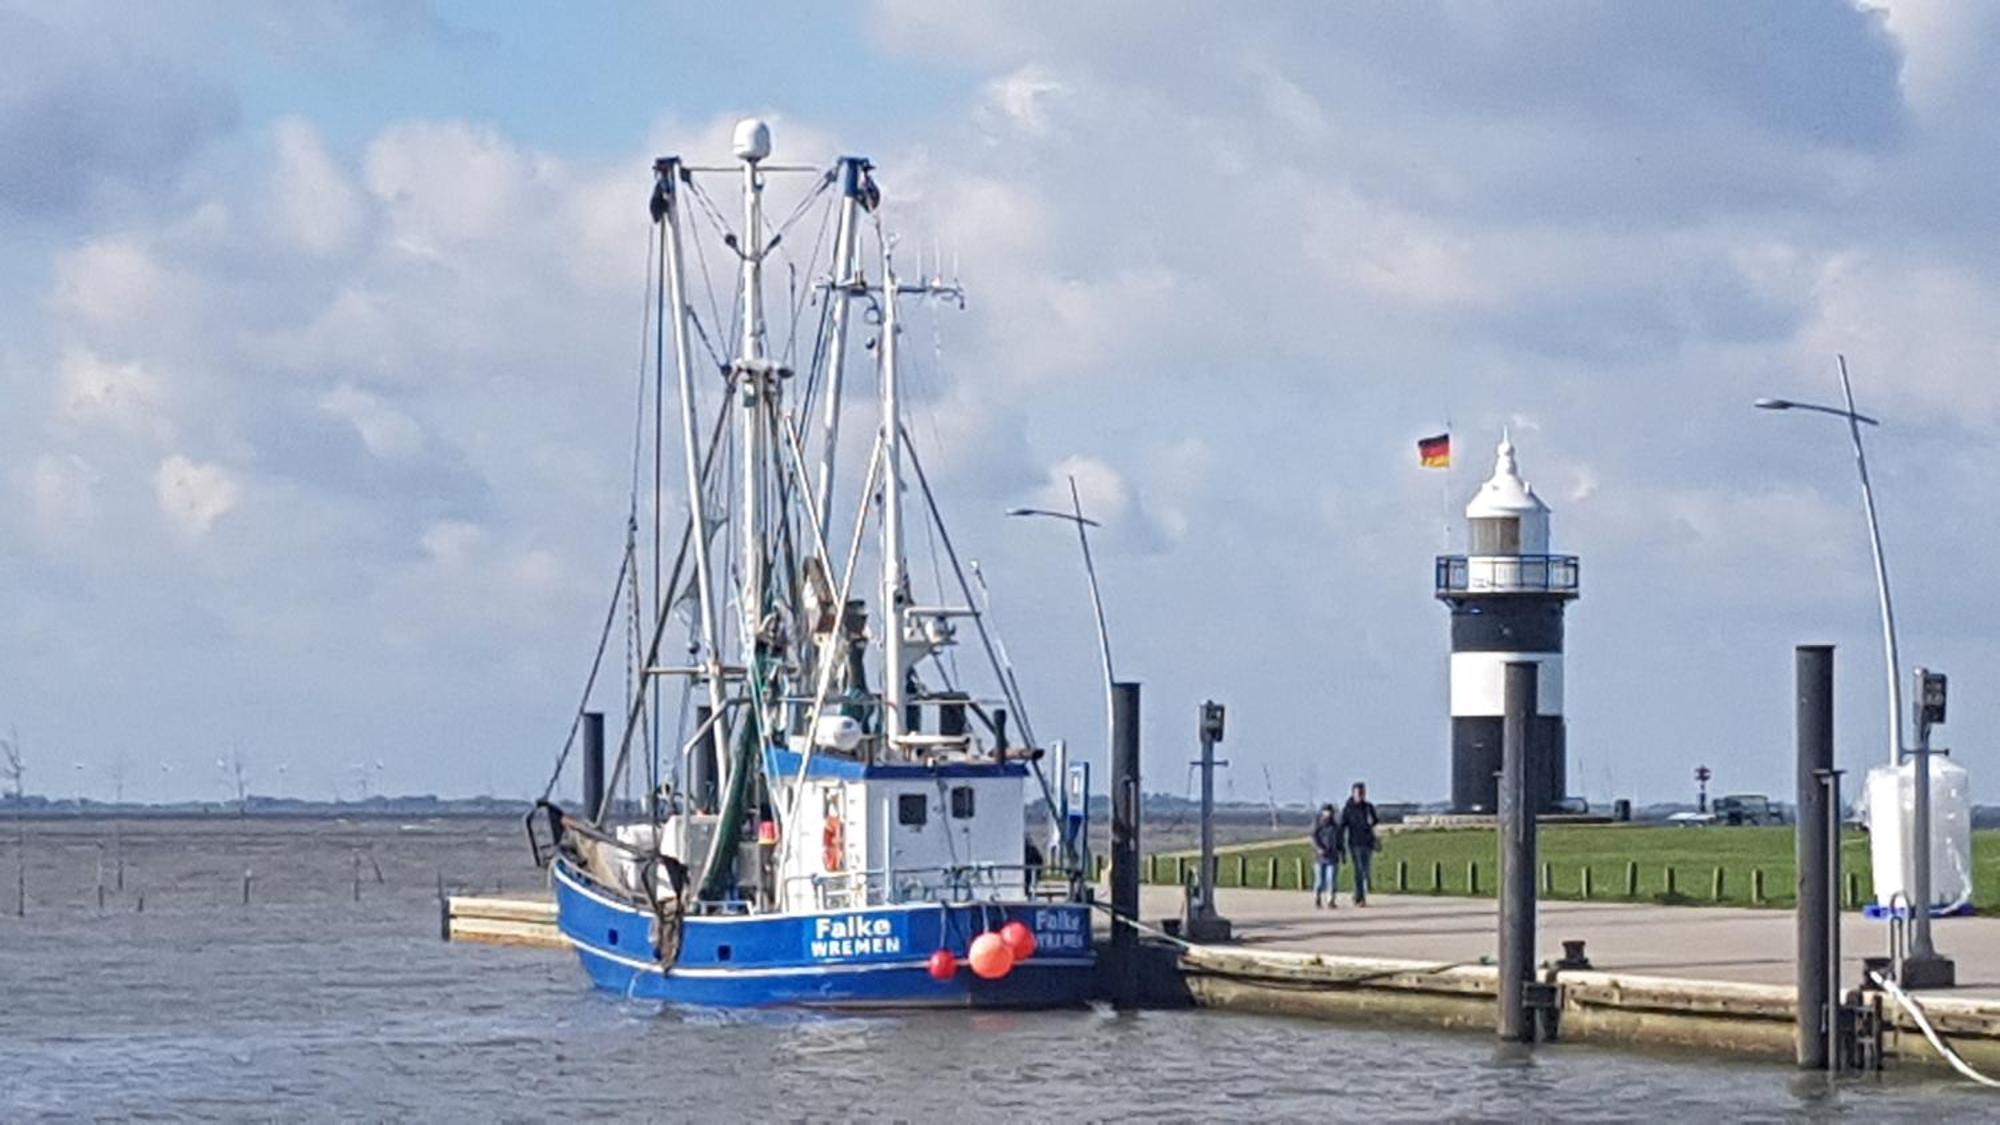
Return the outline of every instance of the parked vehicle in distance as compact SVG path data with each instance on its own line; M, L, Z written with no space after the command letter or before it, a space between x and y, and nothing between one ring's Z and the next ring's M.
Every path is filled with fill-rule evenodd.
M1712 803L1713 815L1718 823L1733 826L1756 825L1775 825L1785 823L1784 818L1767 796L1759 794L1739 794L1718 797Z

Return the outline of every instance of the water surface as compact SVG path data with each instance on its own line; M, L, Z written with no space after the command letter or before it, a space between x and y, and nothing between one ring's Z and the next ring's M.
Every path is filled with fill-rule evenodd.
M1498 1051L1485 1036L1370 1029L1218 1013L1077 1011L846 1016L675 1011L592 992L570 955L439 942L436 886L528 889L538 882L516 824L502 821L247 821L29 823L27 918L12 917L16 849L9 825L0 829L0 1119L583 1120L1260 1121L1338 1120L1981 1119L2000 1115L2000 1097L1933 1077L1861 1078L1830 1085L1777 1066L1556 1044L1524 1058ZM106 880L105 910L95 908L100 855ZM244 870L252 872L250 906L241 903ZM122 843L126 890L114 887Z

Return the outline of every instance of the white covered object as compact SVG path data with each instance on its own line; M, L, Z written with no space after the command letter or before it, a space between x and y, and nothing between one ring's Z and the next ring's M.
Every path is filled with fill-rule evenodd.
M1915 851L1911 841L1915 788L1915 764L1913 759L1899 766L1882 765L1868 771L1865 796L1876 902L1885 907L1907 904L1914 881ZM1933 755L1930 767L1931 810L1931 906L1951 909L1970 903L1972 893L1971 807L1967 772L1947 758Z

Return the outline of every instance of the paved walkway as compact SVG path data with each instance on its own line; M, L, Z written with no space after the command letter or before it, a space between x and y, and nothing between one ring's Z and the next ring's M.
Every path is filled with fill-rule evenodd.
M1542 960L1561 956L1561 941L1582 939L1594 968L1607 972L1772 984L1793 983L1794 917L1792 911L1560 901L1541 905L1538 932ZM1336 910L1314 910L1309 892L1218 889L1218 909L1233 922L1242 947L1456 963L1493 956L1497 941L1497 903L1492 899L1380 895L1364 908L1352 907L1344 894ZM1933 938L1940 951L1956 961L1961 987L1951 995L2000 1000L2000 918L1961 918L1936 921ZM1844 981L1859 983L1862 956L1887 955L1888 925L1851 912L1842 916ZM1181 894L1176 886L1143 886L1142 915L1149 924L1180 914Z

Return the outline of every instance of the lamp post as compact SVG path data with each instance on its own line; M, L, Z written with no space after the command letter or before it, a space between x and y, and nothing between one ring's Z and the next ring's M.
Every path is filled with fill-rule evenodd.
M1759 398L1753 403L1757 408L1769 410L1805 410L1846 419L1855 455L1871 542L1884 640L1888 691L1888 709L1890 765L1900 765L1903 757L1902 698L1899 656L1890 590L1876 509L1861 436L1861 425L1877 426L1878 420L1856 412L1844 356L1839 356L1838 367L1846 409L1775 398Z
M1935 952L1930 928L1931 869L1930 778L1928 744L1930 723L1943 721L1943 678L1920 669L1917 676L1922 689L1917 718L1919 731L1910 832L1906 842L1912 853L1912 885L1909 897L1913 923L1911 948L1897 972L1902 985L1909 988L1951 986L1955 977L1954 963ZM1773 398L1758 398L1753 405L1767 410L1806 410L1846 419L1855 454L1871 541L1883 629L1889 694L1890 765L1900 767L1904 754L1901 677L1891 596L1877 515L1861 437L1861 425L1880 425L1879 421L1857 412L1843 355L1837 358L1845 409ZM1931 696L1935 679L1935 701Z
M1102 526L1083 514L1074 476L1069 476L1069 485L1073 509L1069 512L1024 507L1011 509L1006 514L1011 517L1044 517L1072 523L1076 529L1092 602L1098 638L1106 694L1107 762L1113 743L1114 679L1112 655L1101 594L1087 537L1087 528Z

